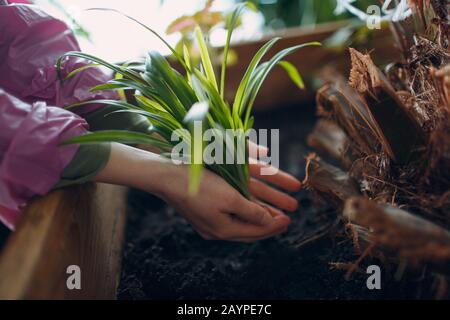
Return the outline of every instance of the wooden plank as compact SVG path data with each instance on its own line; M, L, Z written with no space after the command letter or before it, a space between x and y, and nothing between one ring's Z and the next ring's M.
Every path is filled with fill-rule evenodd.
M121 254L124 234L126 203L126 188L103 184L85 184L52 192L48 196L34 200L24 212L15 232L11 234L0 255L0 299L115 299L120 273ZM66 272L68 265L78 265L81 270L81 290L69 290L66 285L66 281L69 276Z

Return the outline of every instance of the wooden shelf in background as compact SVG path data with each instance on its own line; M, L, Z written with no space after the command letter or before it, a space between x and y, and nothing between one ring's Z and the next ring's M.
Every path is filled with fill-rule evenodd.
M306 81L306 90L301 90L296 87L281 68L275 68L268 77L261 89L255 104L255 110L268 110L288 105L295 105L314 101L315 91L310 80L315 76L325 67L332 67L347 75L350 67L350 58L348 50L336 51L327 48L323 47L310 47L302 49L290 55L286 59L296 66ZM271 58L273 54L285 48L308 42L315 41L323 42L335 33L339 29L348 25L349 21L342 21L319 24L315 28L297 27L286 29L257 41L239 43L231 47L236 51L238 59L236 64L230 67L227 73L226 97L229 101L233 101L235 92L250 62L254 55L264 43L275 36L282 37L267 54L265 60ZM372 55L379 64L394 61L398 57L390 29L386 28L374 32L371 40L367 47L372 51Z

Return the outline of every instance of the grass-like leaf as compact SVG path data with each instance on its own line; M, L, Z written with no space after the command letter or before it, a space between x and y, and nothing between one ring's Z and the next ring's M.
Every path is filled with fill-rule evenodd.
M227 31L227 36L226 41L224 46L223 59L221 70L220 93L221 97L224 98L225 84L226 68L228 64L229 47L230 45L232 34L237 24L239 17L246 6L254 11L258 11L257 10L253 3L249 2L245 2L237 5L230 16L228 17L226 25Z
M258 65L263 57L273 46L280 38L277 37L270 40L264 45L258 51L253 58L249 65L249 66L244 75L237 90L233 106L233 113L239 115L242 113L242 104L244 96L248 89L251 78L255 76L256 72L255 72Z
M202 130L203 128L204 121L208 113L209 106L207 102L198 102L193 105L190 109L185 118L183 122L187 125L190 131L191 135L191 156L190 175L189 192L193 194L197 193L200 185L201 180L201 174L203 166L203 139L202 132L196 132L195 127L196 123L201 125Z
M217 83L215 75L213 66L209 55L206 43L205 44L204 36L200 28L201 27L196 27L195 31L195 35L200 49L201 61L202 65L205 70L206 75L208 80L215 88L217 91Z
M162 149L169 149L173 146L164 141L146 134L135 132L119 130L102 130L104 131L99 131L72 138L62 143L65 145L72 144L93 144L101 142L108 142L112 141L117 142L128 144L150 144Z
M277 64L279 65L284 69L290 78L300 89L304 89L305 87L303 79L297 69L294 65L287 61L281 61Z

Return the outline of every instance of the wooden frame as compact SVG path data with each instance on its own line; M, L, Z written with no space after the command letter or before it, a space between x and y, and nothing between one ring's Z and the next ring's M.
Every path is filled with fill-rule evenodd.
M0 299L115 299L120 273L120 266L124 234L126 203L126 188L103 184L88 184L66 188L52 192L48 196L34 200L24 212L15 232L10 235L0 254ZM69 290L65 284L69 276L66 272L68 265L78 265L81 271L81 289Z

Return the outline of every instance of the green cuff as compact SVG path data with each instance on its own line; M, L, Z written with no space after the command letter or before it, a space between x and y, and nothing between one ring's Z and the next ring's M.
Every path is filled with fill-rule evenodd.
M59 188L76 184L81 184L92 180L106 165L108 161L111 149L111 143L99 143L97 144L88 144L80 145L73 159L66 167L63 171L59 182L54 188Z
M90 181L104 168L108 161L111 149L111 143L99 143L97 144L84 144L80 145L78 150L71 162L66 167L61 175L61 179L55 188L59 188L75 184L81 184ZM126 113L115 114L107 115L122 108L114 106L105 106L84 116L90 127L90 131L111 130L125 130L149 133L151 126L150 122L144 117L138 114Z

